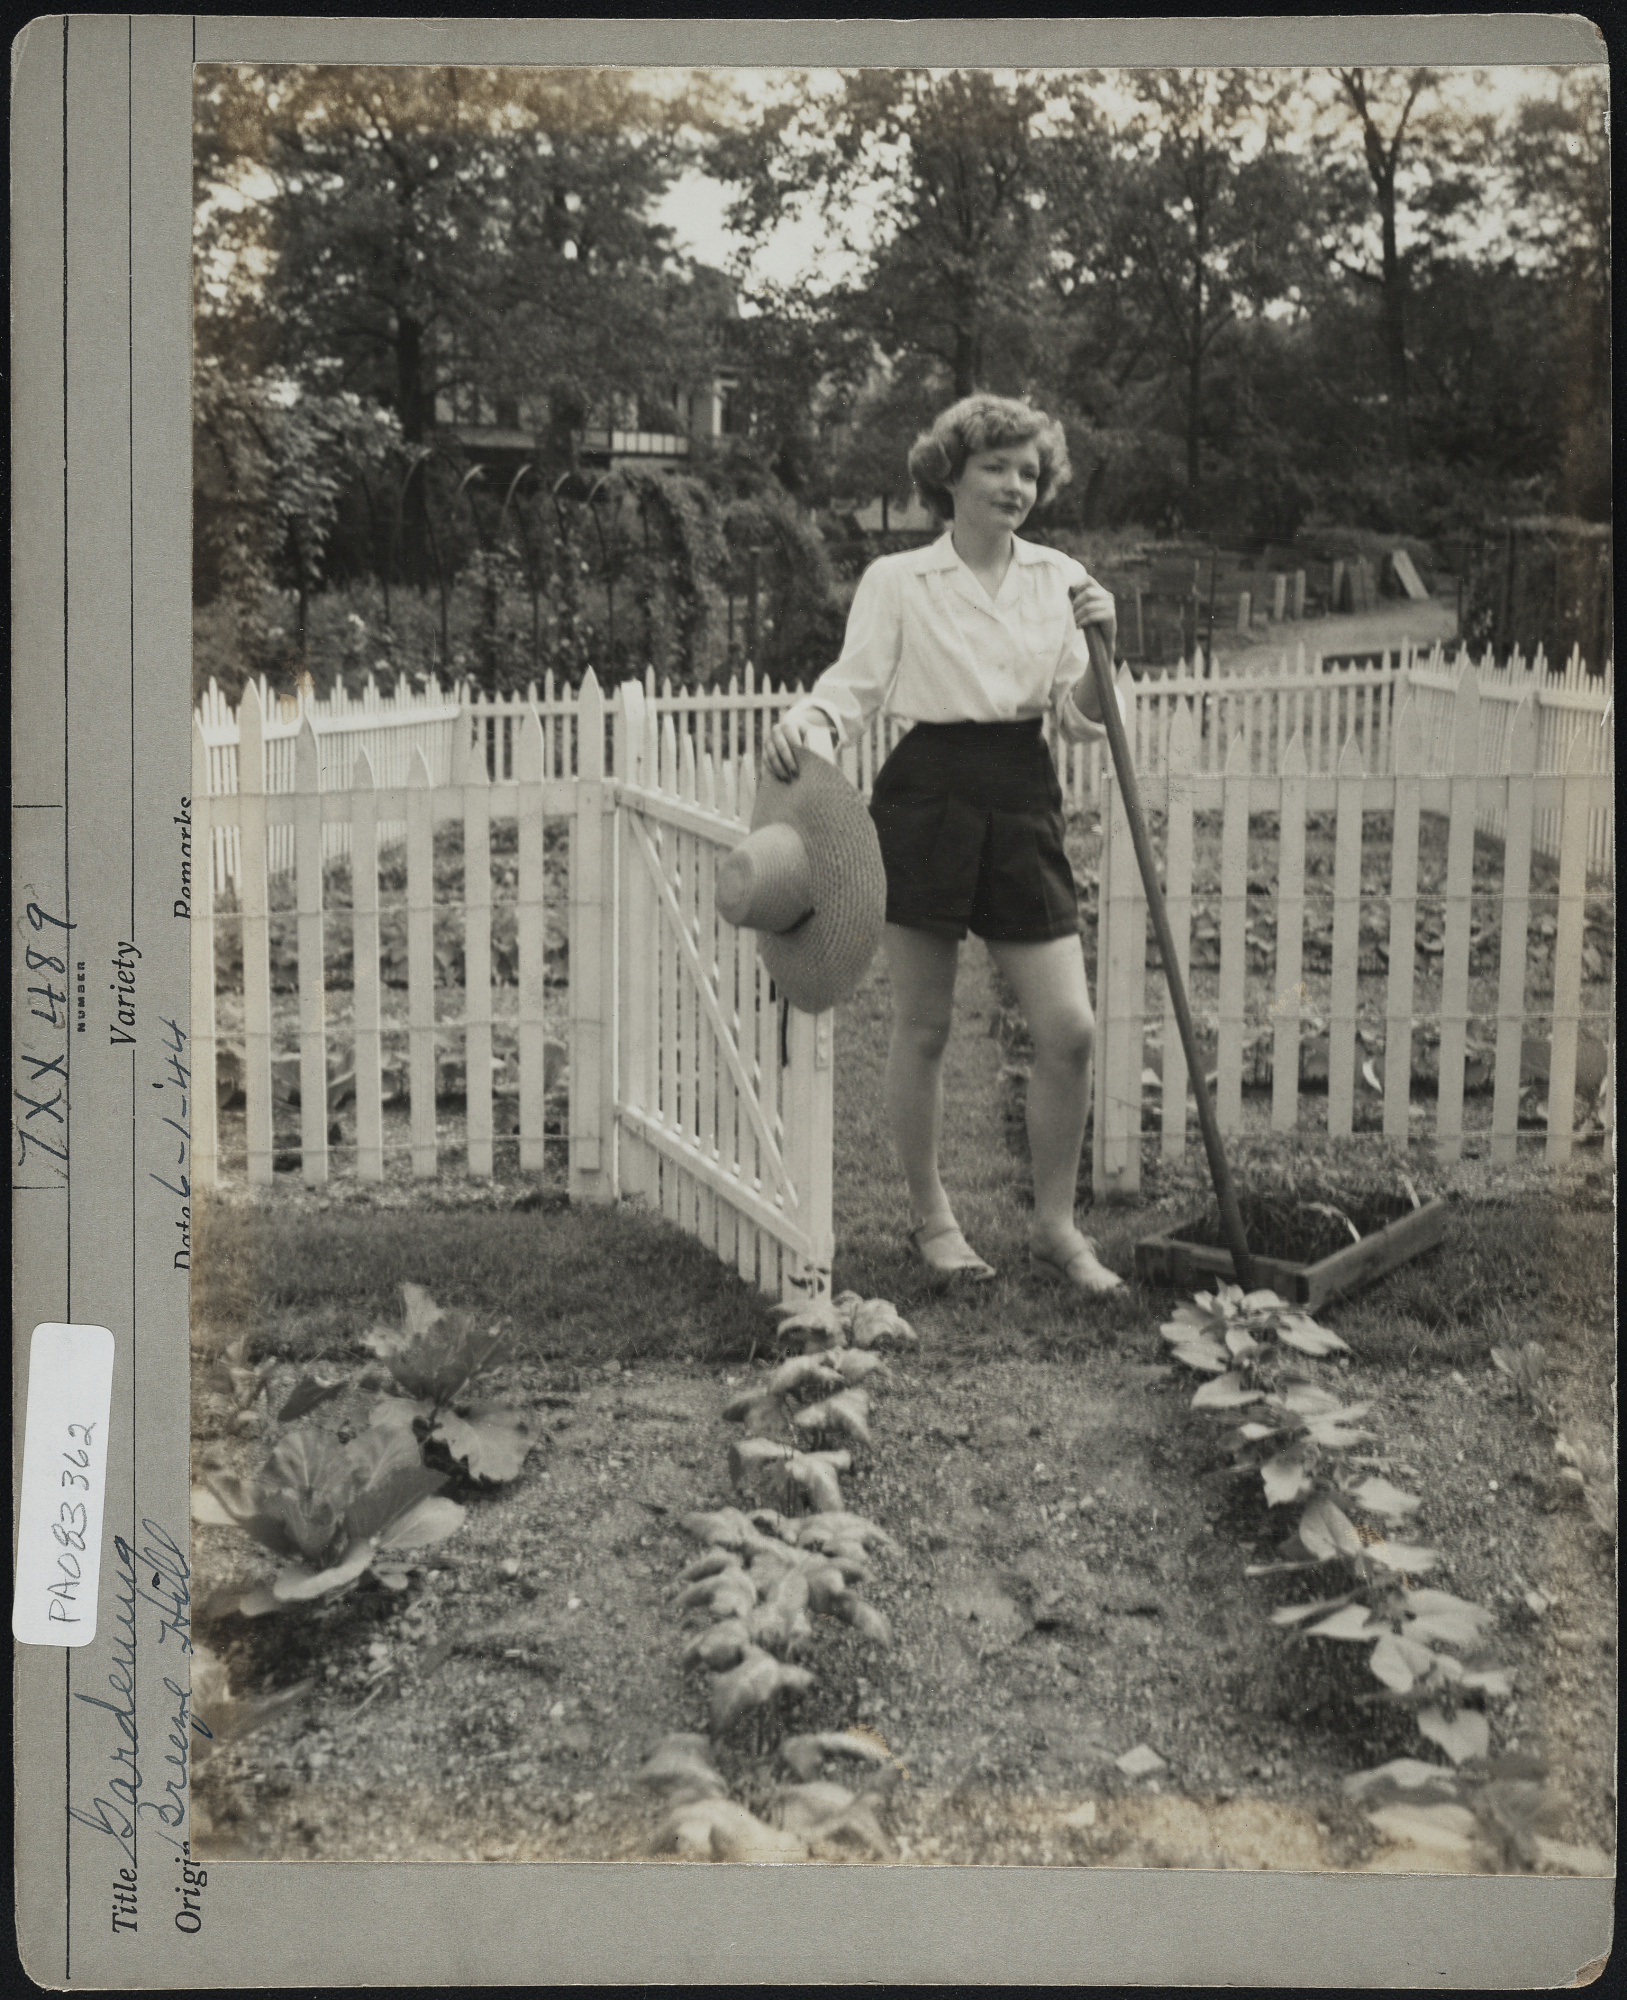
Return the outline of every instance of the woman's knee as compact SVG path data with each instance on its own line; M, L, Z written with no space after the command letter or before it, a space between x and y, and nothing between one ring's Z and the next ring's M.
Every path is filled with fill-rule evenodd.
M931 1011L896 1017L893 1026L893 1043L919 1062L936 1063L943 1058L950 1035L952 1015L948 1010L942 1013Z
M1093 1017L1088 1009L1068 1009L1034 1027L1036 1054L1041 1060L1081 1072L1088 1066L1093 1049L1094 1035Z

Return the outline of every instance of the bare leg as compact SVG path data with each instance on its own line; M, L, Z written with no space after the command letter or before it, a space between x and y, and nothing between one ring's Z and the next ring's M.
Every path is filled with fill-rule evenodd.
M1052 1261L1067 1264L1088 1245L1074 1219L1075 1190L1087 1115L1094 1027L1081 943L1076 936L1037 944L990 943L991 956L1016 991L1035 1045L1035 1061L1027 1093L1027 1122L1034 1186L1033 1249Z
M885 1100L890 1127L909 1188L913 1227L921 1237L956 1228L953 1210L939 1175L939 1151L943 1124L942 1069L951 1023L959 943L935 934L888 924L883 937L892 989L893 1021L885 1078ZM936 1251L928 1260L949 1267L966 1259L967 1248L957 1232L937 1238Z

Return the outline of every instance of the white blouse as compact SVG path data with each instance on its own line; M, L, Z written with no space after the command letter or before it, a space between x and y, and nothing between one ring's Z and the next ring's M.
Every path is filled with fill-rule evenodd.
M1088 580L1085 566L1060 551L1013 538L1013 559L994 598L959 556L948 533L930 545L879 558L864 571L852 601L842 654L789 713L788 720L827 722L841 745L853 742L878 707L916 723L1017 721L1054 712L1070 740L1099 740L1106 732L1067 699L1090 668L1085 634L1074 622L1068 587Z

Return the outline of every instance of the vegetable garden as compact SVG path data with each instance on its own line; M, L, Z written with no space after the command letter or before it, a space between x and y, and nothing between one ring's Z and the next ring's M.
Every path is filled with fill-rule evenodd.
M217 1196L200 1222L198 1480L233 1526L198 1527L202 1719L217 1731L195 1784L199 1845L219 1854L348 1858L632 1859L650 1855L1206 1866L1602 1870L1612 1841L1608 1189L1584 1169L1559 1193L1535 1170L1408 1162L1421 1192L1453 1196L1454 1230L1438 1251L1315 1319L1220 1291L1197 1303L1142 1289L1085 1312L1007 1276L976 1298L936 1291L900 1264L875 1100L885 995L874 976L838 1020L838 1277L855 1291L809 1323L778 1315L691 1241L628 1209L565 1210L529 1181L322 1193L282 1184L253 1198ZM968 1031L952 1044L950 1163L974 1240L1014 1272L1025 1224L1015 1158L987 1144L1002 1064L997 1040ZM1360 1139L1276 1162L1279 1179L1347 1210L1398 1184L1394 1156ZM1194 1202L1189 1164L1148 1158L1144 1190L1154 1215ZM1147 1207L1097 1211L1105 1251L1125 1269ZM962 1009L1000 1027L999 999L980 960L965 969ZM1263 1186L1270 1142L1239 1171Z

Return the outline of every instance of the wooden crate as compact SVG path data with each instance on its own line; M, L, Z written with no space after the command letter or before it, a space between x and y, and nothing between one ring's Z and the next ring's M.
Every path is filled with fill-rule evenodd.
M1448 1203L1438 1197L1383 1228L1312 1263L1302 1264L1255 1254L1253 1258L1255 1287L1274 1291L1285 1300L1313 1312L1329 1299L1360 1289L1444 1240ZM1216 1279L1237 1282L1230 1250L1185 1240L1181 1232L1194 1228L1203 1218L1194 1216L1136 1244L1136 1268L1138 1277L1188 1293L1203 1289Z

